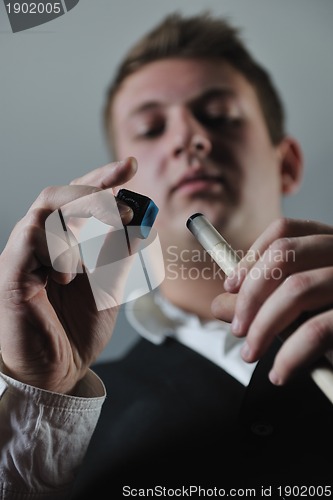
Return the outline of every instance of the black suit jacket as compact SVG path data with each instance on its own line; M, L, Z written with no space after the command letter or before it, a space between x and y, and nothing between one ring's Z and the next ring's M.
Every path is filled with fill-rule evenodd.
M97 365L93 368L105 383L108 395L85 461L80 471L73 498L96 498L96 484L108 493L98 498L122 498L123 487L127 485L133 488L153 488L157 485L173 488L189 485L200 485L207 488L255 488L259 498L262 487L273 487L271 498L282 498L277 489L279 485L311 485L316 486L333 485L333 406L314 384L307 373L301 373L285 386L276 388L267 379L277 345L258 363L248 387L244 386L213 363L172 339L168 339L163 345L156 346L145 340L140 340L121 360Z

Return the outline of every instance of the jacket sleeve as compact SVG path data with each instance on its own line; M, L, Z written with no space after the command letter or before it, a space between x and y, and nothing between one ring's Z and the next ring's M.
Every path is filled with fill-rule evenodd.
M48 500L68 498L78 469L83 459L100 414L101 408L105 398L105 390L103 382L91 370L79 384L77 395L64 395L50 392L26 385L0 373L0 500Z

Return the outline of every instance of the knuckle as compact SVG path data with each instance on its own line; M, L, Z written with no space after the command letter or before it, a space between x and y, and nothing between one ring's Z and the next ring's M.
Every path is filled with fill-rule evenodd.
M285 217L280 217L272 223L272 228L273 232L276 236L277 239L282 238L288 234L289 234L289 231L291 223L290 219Z
M38 197L38 199L43 205L46 201L47 202L55 196L55 193L57 188L54 186L48 186L43 189Z
M25 225L37 226L42 227L44 226L45 220L50 213L50 210L40 207L32 207L28 212L25 217Z
M304 334L307 342L314 348L322 347L323 346L330 347L330 343L332 332L331 334L329 326L326 321L318 317L316 317L311 320L307 322L303 325L304 330Z
M69 185L76 185L81 183L81 177L78 177L74 178L74 179L70 181Z
M275 267L285 271L288 269L290 263L295 261L295 244L294 240L286 237L276 239L270 246L268 251L269 257L269 261Z
M239 317L243 317L248 314L251 314L251 311L255 311L259 310L262 304L262 301L260 297L257 293L254 293L252 285L247 285L240 288L238 295L236 305L237 313Z
M285 379L295 371L295 362L294 357L292 353L288 353L286 349L281 348L276 357L274 365L274 368L279 372L283 379Z
M19 234L19 238L20 244L23 247L28 249L29 248L34 245L34 244L36 237L36 233L38 230L35 224L26 224L21 230Z
M281 255L281 257L282 257L287 254L290 250L293 250L295 245L294 244L293 240L287 237L280 237L273 242L270 247L272 251L276 253Z

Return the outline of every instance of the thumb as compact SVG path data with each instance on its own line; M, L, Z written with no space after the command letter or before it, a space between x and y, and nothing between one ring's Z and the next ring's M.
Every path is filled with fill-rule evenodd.
M237 298L237 294L223 293L215 297L211 305L211 310L213 315L218 319L227 322L231 323L234 315L235 307Z

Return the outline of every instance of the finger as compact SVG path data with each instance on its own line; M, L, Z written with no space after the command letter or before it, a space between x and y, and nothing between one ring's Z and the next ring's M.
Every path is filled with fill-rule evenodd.
M121 225L121 219L124 224L129 223L133 216L133 212L131 208L123 202L115 198L111 189L103 190L95 187L81 186L71 186L51 187L44 189L37 199L30 208L27 215L33 217L39 216L39 224L43 225L47 216L54 212L61 210L62 216L68 218L72 217L81 218L88 218L93 216L102 221L110 225ZM22 223L26 224L26 218L22 218Z
M108 164L98 168L86 174L71 181L70 185L85 185L94 186L103 189L118 186L128 181L137 172L137 160L133 157L128 157L126 159Z
M76 231L72 232L70 222L75 218L87 218L93 216L109 225L120 227L131 220L133 213L130 207L118 203L110 190L102 190L98 188L87 186L65 186L46 188L36 200L26 215L16 226L9 240L10 243L16 235L30 227L45 228L47 240L52 262L57 262L61 266L54 269L65 274L69 272L73 273L77 272L78 253L76 240L72 243L69 238L72 233L76 235Z
M300 367L308 367L333 347L333 309L314 316L300 326L294 334L285 341L275 357L274 363L269 375L270 381L276 385L281 385L288 381Z
M66 206L66 210L72 211L71 215L77 217L83 217L98 216L99 206L97 201L95 212L93 206L95 201L100 197L93 197L69 206L70 203L82 197L94 194L108 188L111 193L110 187L118 185L127 181L134 175L137 169L137 163L134 157L129 157L124 160L107 165L94 170L83 176L72 181L69 186L51 188L46 188L32 205L32 209L40 207L46 208L52 211ZM108 209L108 199L112 206L111 215L115 215L118 220L118 212L120 212L125 224L131 221L132 215L132 211L123 203L118 200L118 210L114 210L115 205L112 201L111 197L101 195L100 199L105 201L106 207Z
M78 273L83 273L84 265L82 261L81 250L78 242L71 231L67 229L66 233L61 234L56 234L47 229L48 227L46 223L46 236L47 244L52 265L52 269L49 277L59 284L67 284L74 279ZM66 237L62 235L66 234Z
M100 192L99 188L87 186L51 186L44 189L33 203L25 215L17 222L10 235L9 241L28 226L37 226L44 229L46 219L53 211L57 210L62 206L77 198L88 195L95 192Z
M234 316L234 311L237 298L236 294L223 293L215 297L211 305L211 311L215 318L227 322L231 322Z
M71 225L70 220L74 218L87 218L94 217L98 220L106 224L115 228L122 228L124 224L130 222L133 216L133 211L129 206L116 199L111 189L105 189L83 197L78 198L61 207L61 215L63 218L65 226Z
M29 300L43 288L45 287L47 280L47 273L45 273L45 268L50 268L51 263L46 243L45 234L43 230L35 226L28 226L18 233L17 237L7 244L0 257L2 272L1 276L2 288L8 305L11 303L18 305Z
M102 191L97 187L85 185L65 185L63 186L50 186L45 188L39 195L28 210L28 214L33 211L38 210L48 210L50 213L79 198Z
M251 324L247 334L246 343L243 354L246 361L252 362L260 358L268 348L274 338L278 335L285 337L287 329L289 335L293 335L291 328L302 315L304 320L304 313L313 313L320 310L327 309L333 302L333 267L318 269L292 275L265 301Z
M124 254L123 248L129 253L123 223L124 218L120 217L119 208L113 195L105 190L77 200L54 212L47 218L45 223L46 235L53 268L62 273L69 273L74 274L83 272L82 258L84 262L84 267L94 268L97 256L101 254L102 249L107 248L103 253L107 262L119 260ZM114 245L106 244L110 233L119 235L117 239L113 235ZM93 216L104 224L96 226L96 221L88 220L86 224L84 221ZM133 213L129 206L125 206L127 213ZM74 233L70 230L75 220Z
M28 297L30 293L34 294L37 287L46 285L46 277L48 276L59 284L67 284L74 278L77 272L82 272L82 268L81 257L78 245L73 235L69 233L69 241L52 234L51 242L47 240L47 234L43 229L36 225L27 225L8 243L3 252L2 257L5 262L4 267L7 271L6 278L7 282L15 284L17 290L24 298ZM24 284L29 282L31 289L30 291ZM52 260L53 255L57 255L54 263ZM53 248L53 254L48 249Z
M137 168L137 164L135 159L131 157L125 160L101 167L75 180L69 186L51 186L44 189L33 203L27 213L28 217L31 215L36 218L36 211L44 217L39 217L39 224L43 225L47 216L54 211L71 202L79 198L101 191L103 188L108 187L112 184L116 185L126 181L133 176ZM121 215L124 219L124 224L127 224L132 219L132 213L124 203L119 202L119 206ZM16 231L20 231L26 223L26 215L16 225L12 233L14 235ZM85 182L90 183L90 185L84 185Z
M281 218L269 225L267 229L263 232L250 248L246 255L240 261L237 267L230 277L226 278L224 285L225 290L232 293L238 292L245 278L249 271L262 257L266 251L274 241L284 238L299 237L310 235L317 235L322 234L333 235L333 227L315 221Z
M317 268L333 265L333 235L312 235L308 236L295 238L284 238L274 241L270 247L266 250L262 257L249 271L239 291L237 304L235 310L235 319L233 325L233 332L237 335L244 335L248 330L255 316L262 305L267 299L284 281L289 275Z

